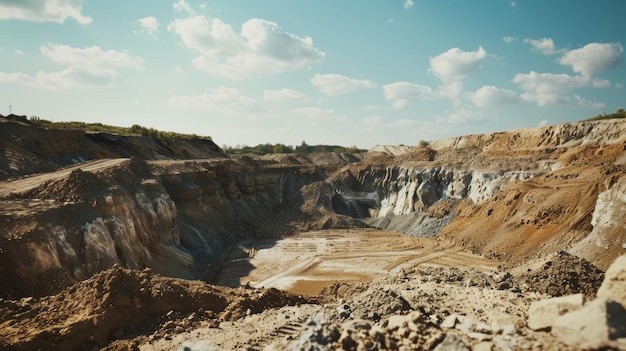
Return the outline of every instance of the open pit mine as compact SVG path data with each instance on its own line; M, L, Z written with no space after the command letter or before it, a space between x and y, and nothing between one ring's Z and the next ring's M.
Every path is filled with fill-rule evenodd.
M173 137L167 140L86 131L39 128L22 116L0 116L0 350L581 350L625 350L626 342L626 122L619 118L435 140L423 146L377 146L362 154L276 154L259 157L228 156L209 139Z

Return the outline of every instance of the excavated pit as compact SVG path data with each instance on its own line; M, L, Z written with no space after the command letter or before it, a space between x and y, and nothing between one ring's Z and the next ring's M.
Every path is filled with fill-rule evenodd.
M496 294L503 302L513 294L548 294L555 296L579 292L592 297L602 280L602 271L625 251L626 138L623 120L578 123L535 129L460 137L433 142L429 147L376 148L363 155L323 154L228 158L207 140L166 146L148 139L70 132L56 145L50 139L55 132L9 121L0 124L1 146L9 151L0 157L0 229L0 325L13 333L0 339L0 346L53 344L59 347L107 346L131 337L151 350L138 335L171 336L170 326L155 324L155 318L168 325L161 308L139 325L114 328L123 317L115 317L101 335L88 335L80 328L101 318L87 314L69 329L54 324L54 302L64 298L86 298L103 277L131 275L137 289L152 289L151 299L161 298L150 282L152 274L222 285L221 302L238 287L236 320L279 305L316 302L315 298L330 299L372 294L367 286L385 286L384 281L417 292L416 282L423 279L434 304L440 282L504 291ZM34 321L54 326L30 337L20 336L20 327ZM427 314L449 315L447 308L425 307L416 292L412 303ZM208 285L201 282L192 286L175 279L169 283L202 292ZM258 291L270 291L258 295L286 303L260 302L251 297ZM55 146L46 152L33 152L33 142ZM493 296L459 288L459 296ZM364 317L380 320L379 312L362 311ZM125 313L132 317L132 299L123 303ZM50 307L43 322L34 311ZM406 307L407 302L388 292L395 303ZM484 307L472 305L478 319ZM215 319L221 308L205 315ZM459 312L471 313L457 301ZM138 279L134 272L150 269ZM531 295L521 306L540 296ZM259 346L271 342L260 337Z

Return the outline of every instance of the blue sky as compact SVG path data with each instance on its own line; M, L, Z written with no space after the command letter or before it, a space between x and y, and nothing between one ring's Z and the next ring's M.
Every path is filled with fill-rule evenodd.
M137 124L158 129L212 136L217 145L255 145L261 143L356 145L365 149L377 144L417 145L420 140L433 140L460 135L541 126L580 120L604 112L610 113L625 106L626 68L623 61L626 32L623 28L626 1L521 0L517 1L417 0L216 1L174 0L167 1L75 0L36 1L0 0L0 114L14 113L57 121L83 121L125 126Z

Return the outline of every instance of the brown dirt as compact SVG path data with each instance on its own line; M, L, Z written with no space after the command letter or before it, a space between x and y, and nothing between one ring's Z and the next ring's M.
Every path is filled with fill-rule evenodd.
M528 289L534 291L554 296L559 296L577 293L582 293L589 297L595 296L604 278L604 272L599 269L587 260L579 258L563 251L560 251L547 258L540 267L530 268L525 272L520 275L520 283L527 285Z
M129 340L138 336L156 333L157 337L164 337L169 333L179 333L190 329L199 321L213 321L217 326L222 321L236 320L247 315L259 313L267 309L314 302L315 299L301 297L273 289L233 289L209 285L202 282L162 277L153 274L148 270L136 271L114 267L55 295L39 299L25 298L17 301L0 300L0 349L36 350L40 348L47 350L91 350L95 347L104 347L117 340Z

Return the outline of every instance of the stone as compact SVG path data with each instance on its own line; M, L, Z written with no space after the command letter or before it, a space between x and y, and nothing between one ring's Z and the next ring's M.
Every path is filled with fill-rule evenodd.
M496 334L501 332L505 329L513 327L514 328L522 324L520 318L516 316L507 313L501 312L494 312L489 316L489 320L491 324L492 332Z
M442 342L435 347L434 351L470 351L469 347L463 343L463 341L456 335L448 332Z
M493 349L493 344L489 342L481 342L473 346L473 351L492 351Z
M527 323L529 328L533 330L542 330L551 328L555 320L566 313L578 310L583 307L583 294L574 294L565 296L547 299L533 302L529 308L528 313L528 319Z
M452 314L445 318L441 324L440 325L441 328L453 328L455 327L458 320L458 315L454 314Z
M459 318L461 323L457 323L456 328L457 329L464 332L465 334L474 333L488 334L491 333L491 326L487 324L477 320L467 317L462 317L464 318Z
M597 297L613 300L621 304L626 307L626 255L622 255L615 260L609 267L605 273L605 278L597 293Z
M388 318L387 329L388 330L393 331L398 329L406 325L407 324L407 320L406 316L400 315L393 315Z
M387 329L393 331L403 327L407 327L414 331L418 329L417 327L421 317L421 313L418 311L413 311L406 315L394 315L389 317L387 324Z
M570 345L580 347L597 345L621 338L626 338L626 310L620 303L610 300L598 298L579 310L565 314L559 317L554 321L551 333L561 341Z

